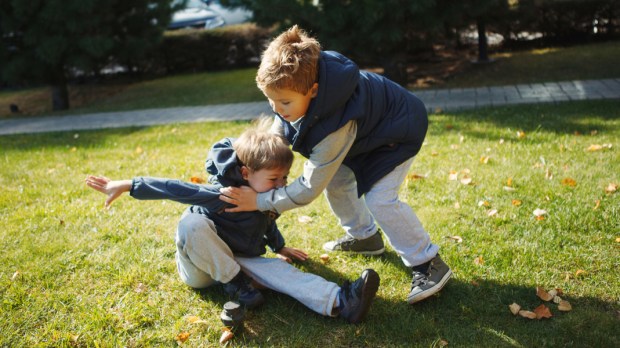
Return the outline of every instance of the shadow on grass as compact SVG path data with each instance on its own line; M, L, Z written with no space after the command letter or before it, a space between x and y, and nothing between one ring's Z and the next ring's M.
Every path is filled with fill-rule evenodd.
M408 305L405 301L406 292L399 294L386 294L387 290L381 288L364 322L358 325L350 325L340 318L332 318L319 315L290 297L270 290L263 290L267 301L262 308L247 313L244 334L235 338L235 344L255 346L269 345L297 347L397 347L438 346L440 340L445 340L451 346L482 346L486 347L519 346L559 346L604 347L618 346L620 338L617 328L619 313L615 305L596 298L562 296L574 306L571 312L560 312L554 302L544 302L535 295L535 289L516 284L505 284L494 281L478 280L473 282L460 280L457 272L454 277L439 294L414 305ZM524 309L532 311L543 303L552 311L553 317L548 319L534 320L512 315L508 307L514 301ZM329 280L340 283L345 277L328 266L318 262L309 261L304 263L303 268L320 275ZM200 293L205 300L223 303L228 299L220 289L213 288ZM380 260L397 265L403 264L394 252L386 252ZM403 266L402 277L404 291L411 279L409 270ZM382 279L388 283L395 279Z

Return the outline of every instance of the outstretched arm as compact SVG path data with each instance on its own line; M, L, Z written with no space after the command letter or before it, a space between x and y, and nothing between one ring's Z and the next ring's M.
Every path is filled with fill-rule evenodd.
M132 180L119 180L117 181L108 179L108 178L100 176L95 176L89 175L85 180L86 185L91 188L102 193L107 195L107 198L105 202L105 206L106 208L110 206L112 202L122 195L122 193L130 191L132 183Z

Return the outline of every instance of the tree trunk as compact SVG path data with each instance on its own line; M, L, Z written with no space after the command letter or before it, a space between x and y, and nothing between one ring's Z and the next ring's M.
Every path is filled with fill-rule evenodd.
M482 17L477 19L478 43L478 62L489 62L488 53L488 43L486 33L486 22Z
M64 75L52 83L51 89L52 99L52 110L54 111L65 110L69 109L69 99L68 88L66 79Z

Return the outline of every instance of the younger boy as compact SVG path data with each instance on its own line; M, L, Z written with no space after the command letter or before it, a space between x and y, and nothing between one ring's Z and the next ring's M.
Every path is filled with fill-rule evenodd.
M380 75L360 70L356 64L337 52L321 50L320 43L295 26L273 39L263 54L256 78L257 85L267 98L276 115L273 127L274 131L286 137L293 149L308 159L302 176L289 185L258 194L251 189L230 187L223 190L221 199L236 206L225 211L236 212L252 210L282 212L308 204L324 190L329 203L345 232L345 237L323 244L325 250L376 255L385 252L379 226L405 265L411 268L413 277L407 303L413 304L435 294L446 284L452 273L438 254L439 247L433 244L411 207L399 199L398 191L407 174L414 157L421 148L428 126L426 109L423 103L411 92Z
M372 269L365 270L359 279L352 284L345 282L342 287L311 273L304 273L288 263L293 259L304 261L308 255L299 249L287 247L275 221L279 214L254 211L240 214L225 213L224 209L231 206L218 199L220 188L224 185L247 185L257 191L261 192L284 186L293 160L293 154L282 137L257 128L246 131L237 140L226 138L215 144L209 154L206 164L207 171L211 174L210 185L197 185L176 180L140 177L129 180L113 181L103 177L90 176L85 180L88 186L107 195L106 207L124 192L129 192L135 199L167 199L192 205L184 213L178 226L176 238L177 252L176 257L179 275L186 284L195 288L205 288L217 282L224 283L224 290L232 296L238 296L238 301L250 308L256 307L264 302L262 294L252 286L249 276L262 285L295 298L311 309L323 315L334 316L339 315L351 323L359 323L364 317L379 287L379 277ZM282 259L261 257L266 251L265 246L269 246Z

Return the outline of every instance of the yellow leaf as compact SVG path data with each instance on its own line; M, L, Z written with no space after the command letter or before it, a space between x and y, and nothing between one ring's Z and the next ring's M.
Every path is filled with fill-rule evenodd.
M481 156L480 159L480 163L483 164L487 164L490 158L489 156Z
M534 218L538 221L541 221L545 219L545 217L543 216L537 216Z
M616 192L618 188L618 185L613 183L609 183L607 187L605 188L605 192L609 194L612 193Z
M17 269L12 276L11 279L11 281L15 281L20 274L20 273Z
M513 315L517 315L521 309L521 306L516 303L512 303L509 307L510 310Z
M475 265L483 265L484 263L484 261L483 256L479 255L481 256L476 257L473 262L474 262Z
M576 186L576 181L574 179L570 178L564 178L563 180L562 178L561 184L565 186L569 186L572 187Z
M531 319L537 319L537 317L536 313L530 311L520 310L518 313L520 316Z
M517 137L518 139L522 139L526 137L526 133L522 131L517 131Z
M329 260L329 255L327 254L321 254L319 257L322 263L327 263Z
M558 305L558 310L563 311L571 311L572 309L572 307L570 303L569 302L565 300L561 300L559 304Z
M515 206L520 206L522 203L522 201L517 199L513 199L512 201L512 205Z
M451 181L456 181L458 178L458 173L455 171L450 171L449 176L449 178L447 178Z
M203 178L198 177L194 176L193 175L190 179L191 182L197 184L202 184L206 182Z
M189 338L190 334L189 332L180 332L175 338L175 340L181 343L184 343Z
M472 183L472 178L466 175L462 177L460 181L462 185L468 185Z
M135 150L136 155L137 154L141 154L143 153L143 149L139 146L137 146Z
M482 200L478 202L478 206L480 207L484 206L485 207L489 207L490 205L490 203L489 202L485 200Z
M595 203L595 207L594 205L593 210L597 210L600 206L601 201L600 200L596 200Z
M584 270L582 270L580 269L575 272L575 277L585 276L588 273Z
M620 243L620 237L618 237L614 240L618 243Z
M512 187L513 182L513 178L511 177L509 178L508 178L506 182L506 186L511 187Z

